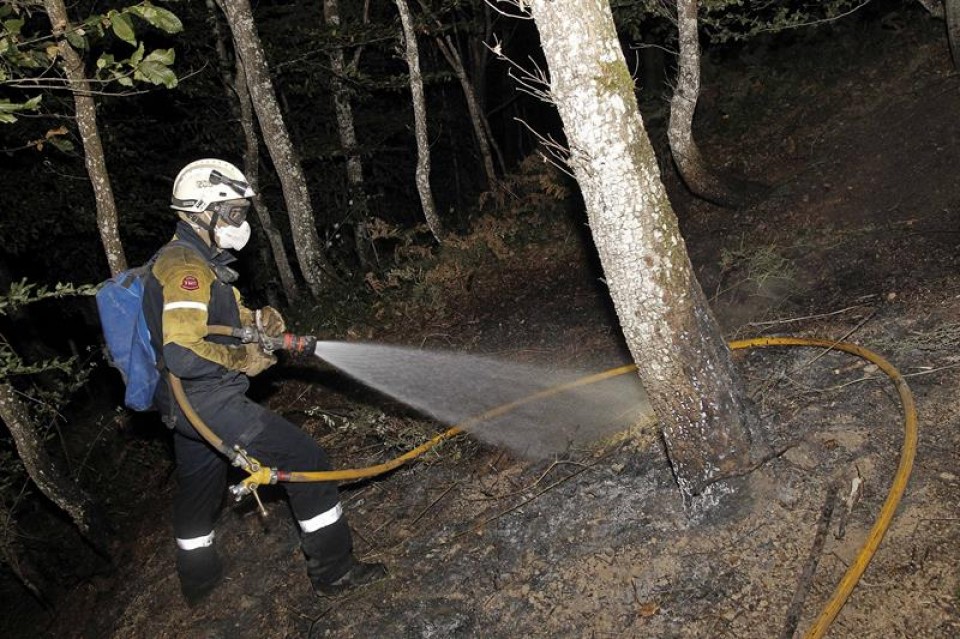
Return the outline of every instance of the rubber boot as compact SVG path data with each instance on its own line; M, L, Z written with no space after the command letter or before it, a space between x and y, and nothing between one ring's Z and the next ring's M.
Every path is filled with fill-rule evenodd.
M195 606L204 600L223 580L223 566L219 556L213 546L189 550L178 549L176 562L182 593L189 607Z
M387 577L387 570L383 563L361 563L351 556L351 565L345 574L332 582L312 582L316 593L323 596L334 596L353 588L374 583Z
M350 531L345 519L341 518L335 523L310 533L304 534L301 541L301 546L306 558L307 572L315 591L323 595L334 595L353 587L370 583L386 577L386 571L382 564L366 564L358 562L352 554L352 541Z

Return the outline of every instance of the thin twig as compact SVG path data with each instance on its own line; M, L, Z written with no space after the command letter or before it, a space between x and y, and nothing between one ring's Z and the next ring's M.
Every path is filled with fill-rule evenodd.
M805 601L810 589L817 566L824 547L832 516L839 487L839 483L834 481L828 487L824 503L821 511L812 545L790 604L788 608L784 626L779 639L792 639L799 623Z
M460 482L456 482L452 484L418 514L408 525L412 526L417 523L423 516L427 512L449 493L453 489L460 485Z
M797 322L811 320L821 319L841 314L856 309L862 308L867 305L861 304L847 307L833 312L798 317L759 322L753 322L747 323L747 326L754 327L766 327Z
M839 338L834 341L835 345L848 340L846 339L856 332L861 328L877 314L878 309L874 309L871 313L853 328ZM816 356L793 371L791 372L796 372L812 364L830 352L834 350L832 346L825 349Z
M484 520L478 524L451 537L450 541L458 538L470 532L476 532L488 524L506 515L519 509L560 485L590 469L608 455L604 454L592 463L554 482L528 498L521 501L512 507L498 513Z

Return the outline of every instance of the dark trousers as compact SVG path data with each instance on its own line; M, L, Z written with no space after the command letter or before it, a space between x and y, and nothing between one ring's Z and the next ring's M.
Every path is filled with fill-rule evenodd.
M228 461L201 439L180 413L174 437L178 484L174 505L174 533L181 547L177 558L182 583L207 579L210 547L184 550L183 545L211 535L226 492ZM263 465L282 470L329 470L330 465L327 455L315 441L292 423L241 395L235 395L228 401L205 401L201 398L192 403L204 422L228 444L238 443ZM309 577L316 582L333 582L350 567L352 545L350 532L345 518L340 513L337 485L333 482L282 483L303 533L302 547L307 556Z

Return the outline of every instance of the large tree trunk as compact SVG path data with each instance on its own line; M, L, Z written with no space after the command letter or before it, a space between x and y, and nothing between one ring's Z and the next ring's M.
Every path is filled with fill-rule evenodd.
M363 169L354 124L353 112L347 87L343 79L347 69L342 46L337 45L330 47L331 82L335 111L341 145L346 158L346 173L349 199L348 206L348 214L353 223L356 252L362 268L366 269L369 265L368 235L367 228L369 214L367 196L364 186ZM338 0L323 0L324 21L337 32L340 26L340 20Z
M395 0L401 19L402 33L405 44L405 58L409 68L411 89L415 124L415 133L418 151L418 159L416 171L416 183L427 225L438 242L442 241L443 229L435 208L430 182L430 155L423 81L419 63L419 53L409 7L405 0Z
M8 382L0 382L0 417L6 425L12 436L19 456L28 474L41 492L69 516L87 541L103 556L107 556L107 525L100 510L89 496L75 483L66 478L49 456L24 404L13 387Z
M624 335L661 425L670 461L684 496L697 495L713 482L741 471L749 463L750 439L741 387L728 350L693 272L676 218L662 184L654 152L639 113L632 80L619 45L608 0L529 0L550 71L550 94L559 111L570 148L569 163L580 185L593 235Z
M259 189L259 147L256 129L255 117L241 62L237 56L236 73L231 73L230 58L218 18L218 13L214 0L206 0L211 26L214 32L222 82L228 103L235 117L240 123L245 143L245 150L243 156L244 174L255 193L253 200L253 210L268 241L274 262L281 281L281 287L288 303L299 298L300 292L284 246L281 233L273 224L270 212L265 203Z
M314 296L319 295L336 276L323 251L317 231L315 219L303 170L282 117L262 46L254 24L249 0L217 0L226 17L233 36L235 49L242 63L249 90L264 140L279 178L289 214L294 244L300 267L307 285Z
M733 184L726 184L707 167L692 132L693 121L700 90L700 51L698 31L698 0L677 0L677 16L679 47L678 70L676 88L671 101L668 139L675 163L687 187L695 194L709 201L725 206L736 206L742 203L742 195L735 192Z
M71 27L63 0L43 0L50 20L64 71L74 98L77 124L83 146L86 168L94 193L97 215L97 223L111 275L116 275L127 269L127 262L118 231L118 217L97 124L96 109L88 80L85 75L83 63L80 57L63 35Z

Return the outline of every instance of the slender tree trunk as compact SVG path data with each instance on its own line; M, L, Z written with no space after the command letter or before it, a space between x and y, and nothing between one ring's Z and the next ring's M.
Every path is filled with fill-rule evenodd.
M677 16L679 47L678 70L676 88L671 102L668 138L673 157L684 182L693 193L709 201L725 206L738 206L742 201L742 196L734 192L730 186L718 178L707 166L692 133L693 121L700 90L700 51L698 31L698 0L677 0Z
M338 128L341 145L346 158L346 173L349 199L348 206L348 213L353 222L356 252L362 268L366 270L370 263L368 245L369 241L367 229L369 212L363 177L363 168L355 130L353 113L349 92L343 79L346 74L346 66L343 48L339 46L332 46L329 54L332 72L331 85ZM323 0L324 21L337 32L341 28L338 0Z
M463 92L474 130L474 134L481 156L482 163L487 180L488 190L492 191L496 190L497 182L490 142L490 134L484 123L484 119L473 84L467 74L460 55L452 39L448 36L436 36L436 44L459 80Z
M240 124L245 142L245 150L243 156L244 174L254 191L253 210L268 241L270 252L266 257L273 260L276 266L284 296L289 304L299 298L300 292L279 231L273 224L271 214L261 195L258 182L259 166L259 147L256 129L255 117L242 65L238 56L235 73L231 73L230 58L226 44L226 39L221 30L215 0L206 0L211 26L214 32L222 82L228 103L234 116Z
M116 275L127 268L127 262L118 231L118 217L97 123L96 108L81 58L63 35L71 27L63 0L43 0L50 20L64 71L74 98L77 126L83 146L86 168L94 194L97 214L97 223L111 275Z
M336 277L326 257L317 232L315 219L303 170L282 117L262 46L255 27L249 0L217 0L226 17L233 36L235 49L242 64L250 94L264 140L279 178L289 214L294 245L302 273L312 294L318 296Z
M474 132L475 137L481 156L481 161L487 180L488 190L493 191L497 188L496 174L491 147L492 136L486 123L474 85L467 72L460 52L451 36L439 32L434 38L437 46L457 77L464 95ZM419 0L424 13L429 13L429 9L423 0ZM434 18L437 28L442 31L443 26L438 19Z
M405 58L409 68L418 155L416 174L416 183L427 225L438 242L442 241L443 229L435 208L430 182L430 153L423 82L419 62L419 53L411 15L406 0L394 0L401 17L402 33L405 44Z
M750 440L742 389L728 350L694 274L673 211L661 180L656 158L639 113L632 80L617 37L608 0L528 0L540 35L550 74L550 94L559 111L570 148L569 163L580 186L593 236L619 319L641 379L661 424L670 460L682 493L689 497L700 493L715 480L737 473L749 463Z
M488 135L489 142L496 158L501 174L506 172L506 164L501 150L486 114L487 97L485 89L485 81L490 55L490 50L486 43L491 41L494 26L493 13L489 3L483 3L483 38L468 38L468 46L471 60L473 84L477 97L480 117L484 128Z
M294 302L300 298L301 292L290 263L280 230L273 223L271 213L263 198L259 188L259 166L260 162L259 147L256 131L255 114L242 63L238 59L236 70L236 89L240 112L240 122L244 135L245 144L244 161L244 172L255 192L253 199L253 207L269 243L285 297L288 302Z
M75 483L66 478L47 453L26 407L9 382L0 382L0 416L12 435L19 456L29 476L45 496L65 512L72 520L83 536L100 554L107 556L107 525L99 509L90 497Z

